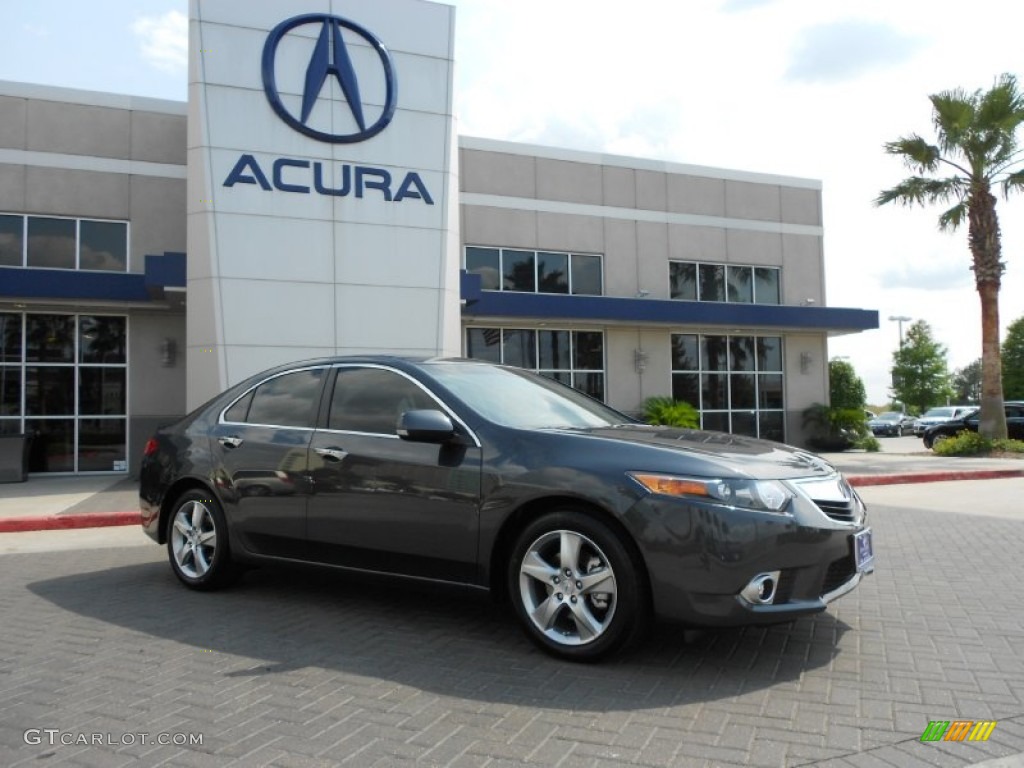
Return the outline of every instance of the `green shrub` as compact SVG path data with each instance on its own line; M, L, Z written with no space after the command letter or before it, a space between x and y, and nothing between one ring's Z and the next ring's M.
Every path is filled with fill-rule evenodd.
M881 445L877 438L872 435L867 435L856 439L853 443L853 447L864 450L868 452L877 452L881 450Z
M696 429L700 424L698 411L687 402L674 400L670 397L651 397L642 404L644 420L647 424Z
M1024 441L1011 439L1000 439L992 441L992 446L993 450L998 451L1014 453L1024 453Z
M933 449L936 454L942 456L966 456L977 455L991 452L993 445L992 441L975 432L964 430L954 436L936 441L933 445Z

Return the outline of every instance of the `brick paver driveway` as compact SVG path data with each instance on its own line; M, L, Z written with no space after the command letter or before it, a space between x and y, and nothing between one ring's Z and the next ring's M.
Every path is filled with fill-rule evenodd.
M209 595L191 593L176 583L158 546L0 556L0 766L19 765L315 766L320 765L586 766L641 765L877 766L960 765L1024 751L1024 603L1021 598L1024 517L1013 519L876 507L872 511L880 570L826 613L792 625L691 635L665 627L633 655L594 667L557 662L532 649L506 610L479 594L305 571L256 571L230 591ZM928 720L998 720L988 743L919 743ZM201 733L202 745L142 744L140 735ZM45 733L26 745L25 729L58 729L51 746ZM103 744L60 744L102 734Z

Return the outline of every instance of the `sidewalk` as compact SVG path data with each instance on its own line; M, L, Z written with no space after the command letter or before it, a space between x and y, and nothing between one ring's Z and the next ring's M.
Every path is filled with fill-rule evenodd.
M0 484L0 533L139 524L138 481L122 476L34 477L25 482ZM820 455L844 473L853 485L858 486L1016 477L1024 477L1024 459L955 458L939 457L929 452L917 450L909 453L886 452L870 453L855 451Z

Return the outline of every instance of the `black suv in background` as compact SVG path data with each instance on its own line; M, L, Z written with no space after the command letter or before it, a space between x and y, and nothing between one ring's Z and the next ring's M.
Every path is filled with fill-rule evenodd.
M925 432L923 438L924 444L927 449L932 449L935 444L966 430L978 433L980 417L980 409L975 409L962 417L929 427ZM1008 434L1010 439L1024 440L1024 401L1008 401L1004 403Z

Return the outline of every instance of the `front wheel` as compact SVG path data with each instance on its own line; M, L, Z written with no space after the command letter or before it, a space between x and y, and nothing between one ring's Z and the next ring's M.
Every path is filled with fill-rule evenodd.
M238 571L231 559L224 515L217 501L210 493L193 490L187 492L177 499L168 520L167 545L170 563L175 574L186 586L198 590L212 590L226 585L237 575Z
M513 550L508 569L508 587L517 615L528 636L544 650L560 658L582 661L595 661L641 637L650 619L646 587L640 567L618 535L603 523L579 511L567 510L547 514L530 524L520 535Z

